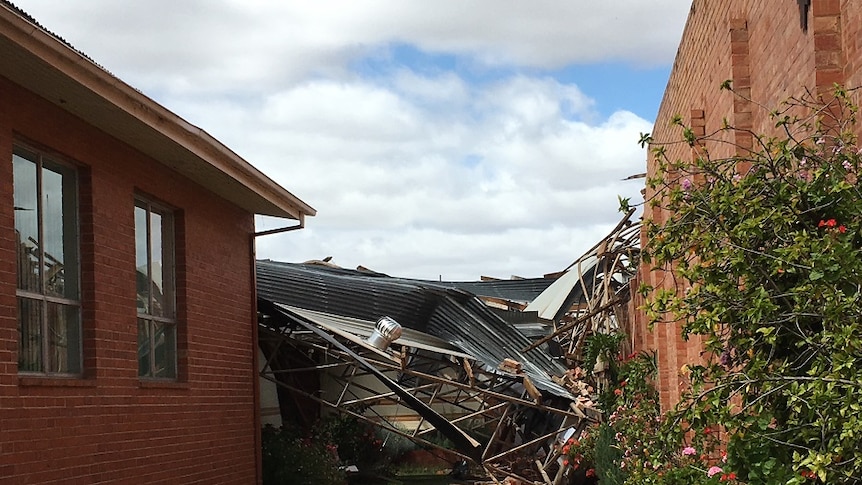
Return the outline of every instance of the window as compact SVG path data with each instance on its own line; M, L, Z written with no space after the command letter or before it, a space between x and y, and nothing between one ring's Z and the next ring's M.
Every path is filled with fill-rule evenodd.
M142 198L137 198L135 205L136 277L137 295L138 349L139 377L176 379L177 375L177 333L175 285L174 234L173 213L166 208Z
M82 373L81 318L79 287L79 254L77 200L77 176L75 170L38 151L15 147L13 153L14 204L17 263L17 293L19 342L18 351L18 370L23 373L64 374L78 374Z

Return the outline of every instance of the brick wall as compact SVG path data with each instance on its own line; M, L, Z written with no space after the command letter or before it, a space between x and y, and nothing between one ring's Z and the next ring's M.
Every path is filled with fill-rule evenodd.
M767 111L756 104L774 108L789 96L800 95L806 90L824 94L831 91L833 82L853 87L862 85L862 3L849 0L815 0L808 11L807 30L802 29L798 2L781 0L737 0L730 2L694 0L652 134L657 143L683 139L680 130L669 125L675 115L681 116L685 124L709 134L721 128L724 119L735 126L767 134L772 127ZM682 365L700 359L700 340L681 341L678 323L659 323L652 332L648 331L644 316L640 311L636 316L635 346L641 350L656 349L660 367L659 386L663 406L669 406L679 399L682 380L679 373ZM713 157L726 157L753 145L751 137L743 134L723 134L719 139L703 143ZM642 281L655 287L679 288L672 274L643 268L640 277ZM683 143L666 146L670 160L692 160L697 152ZM646 206L644 217L660 223L668 216L660 210ZM735 90L756 103L746 101L718 88L724 80L731 80ZM654 176L656 167L653 159L647 161L647 173ZM656 195L647 189L646 196L649 200Z
M0 77L0 483L81 483L254 483L256 478L256 441L252 319L251 254L249 235L253 230L253 217L76 118ZM17 330L14 225L11 159L13 139L49 149L81 164L82 299L86 375L81 379L45 379L17 375ZM177 232L180 382L163 384L141 381L137 375L137 344L133 196L137 190L178 209Z

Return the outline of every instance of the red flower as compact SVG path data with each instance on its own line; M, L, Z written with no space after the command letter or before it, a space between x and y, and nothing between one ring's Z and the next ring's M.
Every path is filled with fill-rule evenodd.
M712 431L710 427L705 427L703 431L704 434L708 435L712 433Z
M828 227L835 227L836 225L836 220L834 219L830 219L826 221L825 224Z
M803 478L807 478L812 479L816 478L816 474L812 471L808 470L802 470L801 469L800 474Z
M591 468L586 471L586 477L593 477L597 474L595 474L595 470L592 468Z
M732 473L722 474L720 478L720 481L724 481L735 480L736 476L734 472L730 472Z
M846 232L846 227L843 225L839 225L838 227L838 231L843 234L844 233Z
M617 396L621 396L623 392L622 389L617 388L617 389L614 390L614 394Z

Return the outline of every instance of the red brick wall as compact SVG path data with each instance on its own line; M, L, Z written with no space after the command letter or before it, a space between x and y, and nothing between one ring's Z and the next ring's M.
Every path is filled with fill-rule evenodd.
M253 361L251 252L248 235L253 231L253 217L98 130L0 77L0 480L4 483L231 483L254 484L256 477L254 368ZM17 367L16 279L11 155L13 141L24 141L56 152L81 164L82 296L86 377L68 380L18 376ZM179 209L177 229L180 382L161 385L143 382L137 377L137 344L133 196L137 190Z
M704 133L709 134L721 128L724 119L735 126L766 134L772 127L767 110L756 104L774 108L789 96L800 95L807 89L824 94L830 92L834 82L851 87L862 85L862 3L849 0L814 0L808 15L808 32L801 28L797 2L781 0L736 0L729 2L694 0L652 135L657 143L682 140L681 131L669 124L673 116L680 115L686 125L701 125ZM660 369L659 386L663 405L667 407L679 399L682 380L679 373L682 365L700 359L700 341L681 341L678 325L673 323L659 324L649 333L643 313L637 313L635 344L639 350L653 349L657 351ZM724 134L718 140L703 143L713 157L731 156L741 147L752 147L752 140L749 136ZM672 275L643 267L640 276L645 283L657 287L677 287ZM692 160L696 154L685 143L666 146L670 160ZM733 89L756 102L751 103L718 88L724 80L732 80ZM657 222L665 220L666 214L647 205L644 216ZM646 168L650 176L655 175L655 162L650 155ZM647 188L646 196L649 201L655 194Z
M839 24L842 36L842 42L845 82L848 87L857 87L862 86L862 7L855 5L849 1L844 1L842 5ZM862 98L858 94L853 99L858 104L862 103ZM822 22L827 22L826 18Z

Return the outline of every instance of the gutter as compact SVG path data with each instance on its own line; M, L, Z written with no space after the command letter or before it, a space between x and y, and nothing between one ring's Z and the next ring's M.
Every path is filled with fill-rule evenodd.
M264 236L292 231L302 229L305 227L305 214L300 212L299 217L299 223L296 225L279 228L256 232L252 236L253 240L254 239L260 236Z

